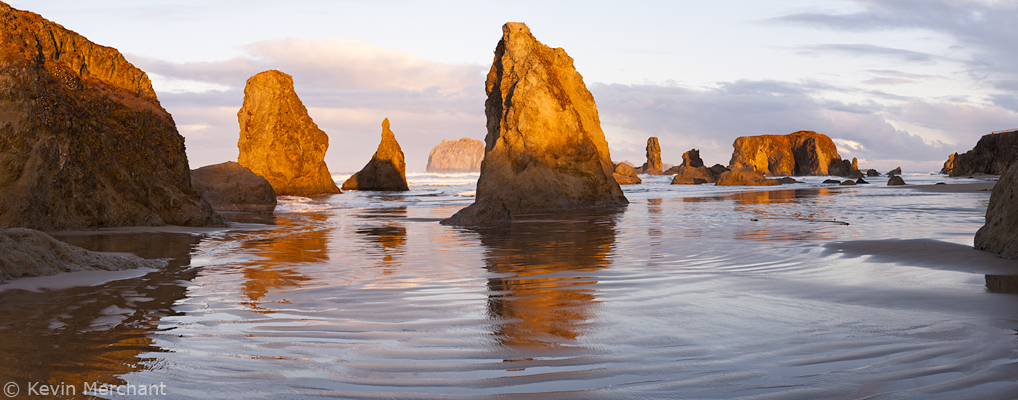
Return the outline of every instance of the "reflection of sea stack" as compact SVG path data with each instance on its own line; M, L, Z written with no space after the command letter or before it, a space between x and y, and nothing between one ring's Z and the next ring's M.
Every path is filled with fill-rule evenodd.
M464 172L479 172L481 163L484 155L484 143L478 140L467 138L463 138L456 141L443 140L440 144L434 147L429 154L428 163L426 169L427 172L447 173Z
M405 175L405 166L404 155L390 128L389 121L386 117L382 123L381 141L370 161L358 172L344 182L342 188L346 190L400 191L405 191L409 190Z
M194 226L225 225L224 221L192 190L183 137L177 133L173 119L161 106L146 74L131 64L115 49L98 45L35 14L17 10L0 2L0 23L4 27L0 42L0 161L0 227L26 227L44 230L77 229L118 226L167 224Z
M973 246L977 249L1000 254L1005 259L1018 259L1018 203L1015 199L1018 195L1018 161L1007 169L993 188L985 217L985 225L977 231Z
M238 163L268 180L278 195L307 195L340 193L328 170L324 157L329 144L329 138L312 120L294 90L292 77L279 71L270 70L252 76L247 81L243 106L237 113L240 126L239 154Z
M734 150L729 167L733 170L747 170L760 172L769 176L785 176L830 175L847 176L853 174L852 163L841 158L834 143L828 136L810 131L799 131L786 135L765 135L738 137L733 144Z
M487 76L486 89L488 96L485 105L487 120L486 152L476 190L476 202L442 222L446 224L472 226L493 224L499 222L476 217L483 214L504 216L503 209L515 214L551 212L594 207L618 206L628 203L614 177L608 146L601 128L594 100L566 52L560 48L552 49L538 42L523 23L508 23L503 26L503 36L496 47L494 62Z

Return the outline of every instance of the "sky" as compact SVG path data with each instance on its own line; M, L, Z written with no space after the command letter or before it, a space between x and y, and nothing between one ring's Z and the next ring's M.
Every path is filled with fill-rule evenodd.
M275 68L293 76L296 90L316 124L331 137L325 160L333 173L354 172L365 165L379 144L382 120L387 117L407 159L407 172L424 172L429 151L443 139L485 138L484 81L505 21L525 22L541 43L566 50L594 97L613 160L643 164L648 136L659 137L664 163L680 164L682 153L696 147L707 164L728 164L735 137L812 130L832 137L843 159L859 158L860 167L886 171L900 165L905 172L938 172L949 154L970 150L982 135L1018 126L1018 1L769 1L765 0L659 1L501 1L231 0L13 0L10 6L39 14L99 44L119 49L131 63L148 73L163 107L171 113L185 141L191 169L237 159L238 116L247 77Z

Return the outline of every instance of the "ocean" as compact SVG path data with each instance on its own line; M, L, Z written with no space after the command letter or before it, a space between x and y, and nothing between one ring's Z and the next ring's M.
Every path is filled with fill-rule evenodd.
M631 204L618 209L520 216L510 229L470 229L442 226L437 222L472 202L477 174L408 174L409 193L351 192L333 196L281 197L275 215L228 214L232 229L163 227L53 233L60 240L96 251L123 252L170 261L164 269L21 279L0 287L0 381L23 396L46 385L68 397L138 398L561 399L749 398L753 399L836 398L1018 398L1018 295L1009 284L1018 273L1018 263L972 249L973 235L982 224L990 193L983 178L955 178L919 173L902 175L909 186L886 187L886 177L870 178L871 185L837 186L820 184L826 177L803 177L800 184L756 188L670 185L670 176L647 176L643 185L622 186ZM335 174L339 184L350 174Z

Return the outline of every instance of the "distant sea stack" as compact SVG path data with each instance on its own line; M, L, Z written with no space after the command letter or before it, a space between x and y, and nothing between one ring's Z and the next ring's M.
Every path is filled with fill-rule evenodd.
M621 206L628 202L615 179L607 142L601 129L594 99L585 86L570 57L560 48L550 48L536 40L524 23L508 23L503 26L503 35L496 48L493 64L487 76L485 109L487 121L486 151L477 185L475 203L442 222L450 225L473 226L494 225L506 222L512 214L545 213L599 207Z
M733 144L734 151L728 167L732 170L747 170L760 172L768 176L786 176L831 175L846 176L853 175L852 163L841 159L833 142L828 136L810 131L799 131L786 135L765 135L738 137Z
M980 250L1000 254L1002 258L1011 259L1018 259L1018 201L1015 200L1018 195L1018 162L1013 164L1004 172L993 188L985 217L985 225L978 230L975 236L974 247Z
M957 153L950 155L940 173L956 177L979 174L1002 175L1018 157L1018 129L996 132L982 136L973 149L961 154Z
M0 2L0 19L2 26L0 53L0 176L0 227L24 227L42 230L82 229L121 226L148 225L225 226L225 221L191 188L190 173L183 137L177 132L172 118L161 106L146 74L128 62L116 49L99 45L36 14L17 10Z
M715 183L720 174L728 170L722 166L718 165L711 168L707 168L700 157L698 149L692 149L682 154L683 163L674 169L675 176L673 177L672 184L692 184Z
M642 170L643 173L651 175L663 175L663 165L661 159L661 150L658 138L656 137L650 137L647 142L646 151L647 162L643 165Z
M255 75L247 80L243 105L237 114L240 127L239 152L238 163L269 181L277 195L308 195L341 193L332 178L324 159L329 143L329 138L313 121L295 92L292 77L278 70L269 70Z
M381 141L371 159L364 168L346 180L342 186L342 190L404 191L409 190L405 175L405 166L404 155L390 128L389 120L385 118L382 123Z
M276 194L270 183L263 177L258 175L238 163L230 161L224 163L207 166L191 171L192 186L209 202L216 211L248 212L272 214L277 204Z
M480 166L484 156L484 142L478 140L467 138L463 138L456 141L441 140L443 141L430 151L426 172L433 173L445 173L480 172Z

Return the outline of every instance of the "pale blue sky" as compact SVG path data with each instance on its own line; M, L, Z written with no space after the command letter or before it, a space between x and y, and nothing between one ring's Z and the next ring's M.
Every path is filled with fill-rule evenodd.
M483 81L505 21L524 21L543 44L566 49L595 97L614 160L642 163L646 137L659 136L665 162L679 163L682 151L698 147L706 162L727 164L735 136L814 130L835 138L843 158L859 157L862 166L886 170L899 165L916 172L936 171L950 152L969 150L980 136L992 130L1018 127L1018 54L1016 2L720 1L208 1L99 1L35 0L9 2L16 8L36 12L100 44L115 47L151 76L164 107L172 113L186 142L192 168L237 158L238 120L244 80L263 69L277 68L294 76L298 92L315 122L330 135L331 145L326 160L334 172L359 170L377 145L381 119L388 116L407 157L409 171L423 171L429 150L443 139L484 138Z

